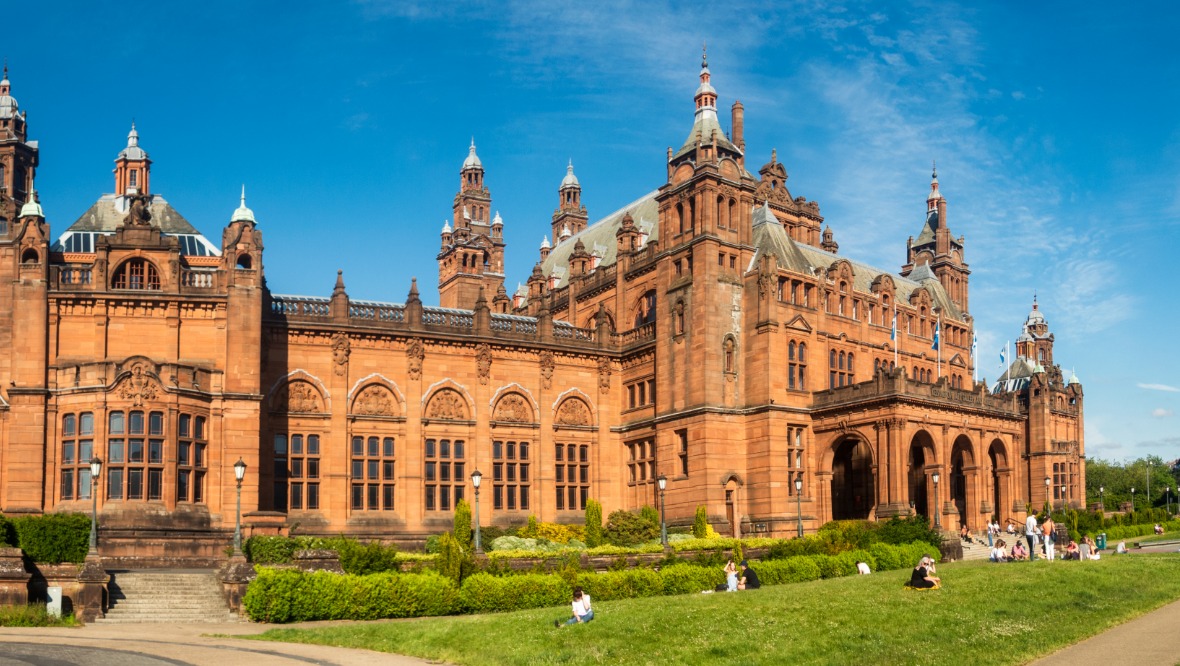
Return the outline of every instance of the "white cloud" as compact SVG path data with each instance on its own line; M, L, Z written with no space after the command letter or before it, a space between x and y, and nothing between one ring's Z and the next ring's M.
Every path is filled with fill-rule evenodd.
M1174 415L1172 410L1163 408L1156 408L1150 414L1155 418L1168 418Z
M1180 388L1164 384L1150 383L1138 383L1137 387L1142 389L1169 392L1180 392Z

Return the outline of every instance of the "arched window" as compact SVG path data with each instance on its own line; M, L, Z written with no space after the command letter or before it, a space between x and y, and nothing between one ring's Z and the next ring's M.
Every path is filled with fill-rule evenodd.
M849 353L847 359L848 383L851 384L854 372L854 357L853 353Z
M640 299L636 307L634 323L634 327L637 328L647 324L654 323L656 319L656 290L647 290Z
M736 372L736 365L735 361L736 351L736 346L733 337L727 337L723 344L724 366L724 372L729 373Z
M152 290L157 290L161 288L159 274L154 264L142 258L135 258L122 263L115 272L112 288L117 289Z

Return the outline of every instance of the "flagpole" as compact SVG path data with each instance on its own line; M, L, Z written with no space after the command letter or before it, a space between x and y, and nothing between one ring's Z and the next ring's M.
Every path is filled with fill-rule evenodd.
M893 308L892 328L892 332L894 351L894 363L893 361L894 370L897 366L898 362L897 326L897 312L896 301L894 301Z
M973 331L972 353L973 373L973 382L978 383L978 344L977 333Z
M937 364L936 362L937 375L936 379L941 378L941 332L940 315L936 320L936 329L935 336L937 344Z

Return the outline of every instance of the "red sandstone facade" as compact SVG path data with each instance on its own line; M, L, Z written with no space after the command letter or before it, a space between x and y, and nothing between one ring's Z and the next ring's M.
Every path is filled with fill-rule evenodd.
M964 239L951 237L945 200L934 177L921 233L908 242L908 262L897 275L842 258L816 203L788 193L786 168L773 156L755 175L747 170L743 108L734 103L730 136L721 130L707 66L703 65L692 130L679 150L669 149L666 184L591 224L572 165L560 185L551 230L526 286L510 296L505 289L503 221L494 211L482 163L471 145L438 256L440 307L424 306L414 285L404 303L351 301L340 274L330 298L270 294L263 281L262 232L243 199L215 246L149 187L150 161L134 129L116 163L116 193L104 196L56 239L31 193L37 153L5 78L0 88L0 317L0 462L0 512L90 511L89 457L105 461L98 494L101 551L108 562L165 557L192 563L220 559L234 527L234 461L248 463L242 501L246 531L339 534L412 542L450 527L455 501L474 498L469 474L481 470L480 520L485 525L523 522L531 514L548 521L581 522L586 498L599 499L607 511L657 503L656 476L666 475L669 522L688 523L701 503L722 533L792 536L800 514L807 531L831 519L936 514L944 527L1024 517L1027 504L1083 504L1082 385L1052 363L1052 335L1035 304L1016 349L1019 357L993 390L974 381Z

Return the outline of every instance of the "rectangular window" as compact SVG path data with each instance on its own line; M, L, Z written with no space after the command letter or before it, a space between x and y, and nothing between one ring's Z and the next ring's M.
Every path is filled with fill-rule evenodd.
M498 441L493 441L493 509L498 510L522 510L528 508L527 504L529 476L529 443L524 441ZM521 503L517 502L517 497L521 498Z
M275 490L275 508L288 508L292 510L319 510L319 467L320 441L319 434L291 433L289 434L275 434L274 439ZM202 422L198 417L194 431L203 433L204 427Z
M556 444L558 464L555 464L556 508L560 510L576 511L585 509L585 498L589 496L590 471L589 452L589 444L583 443ZM522 494L522 506L525 501Z
M176 462L178 479L176 494L177 501L199 503L204 501L205 453L208 443L205 439L205 424L207 417L203 415L183 413L177 417L177 458ZM278 460L279 436L276 436L276 461ZM282 448L285 452L286 440L284 436ZM183 484L179 481L182 477L186 480ZM150 427L155 427L153 422Z
M688 439L687 430L683 429L676 431L678 446L678 453L681 470L681 475L687 478L689 474L688 457Z
M640 483L650 483L654 481L655 460L655 450L654 441L650 439L644 439L627 443L628 453L628 472L629 482L633 484Z
M357 511L364 510L385 510L389 511L394 509L394 438L375 435L354 435L352 439L352 480L352 509ZM428 465L427 470L433 473L434 469L432 465Z
M450 511L455 503L463 499L466 480L464 458L465 448L463 440L440 439L430 438L425 441L424 451L425 457L424 465L425 473L426 510Z

